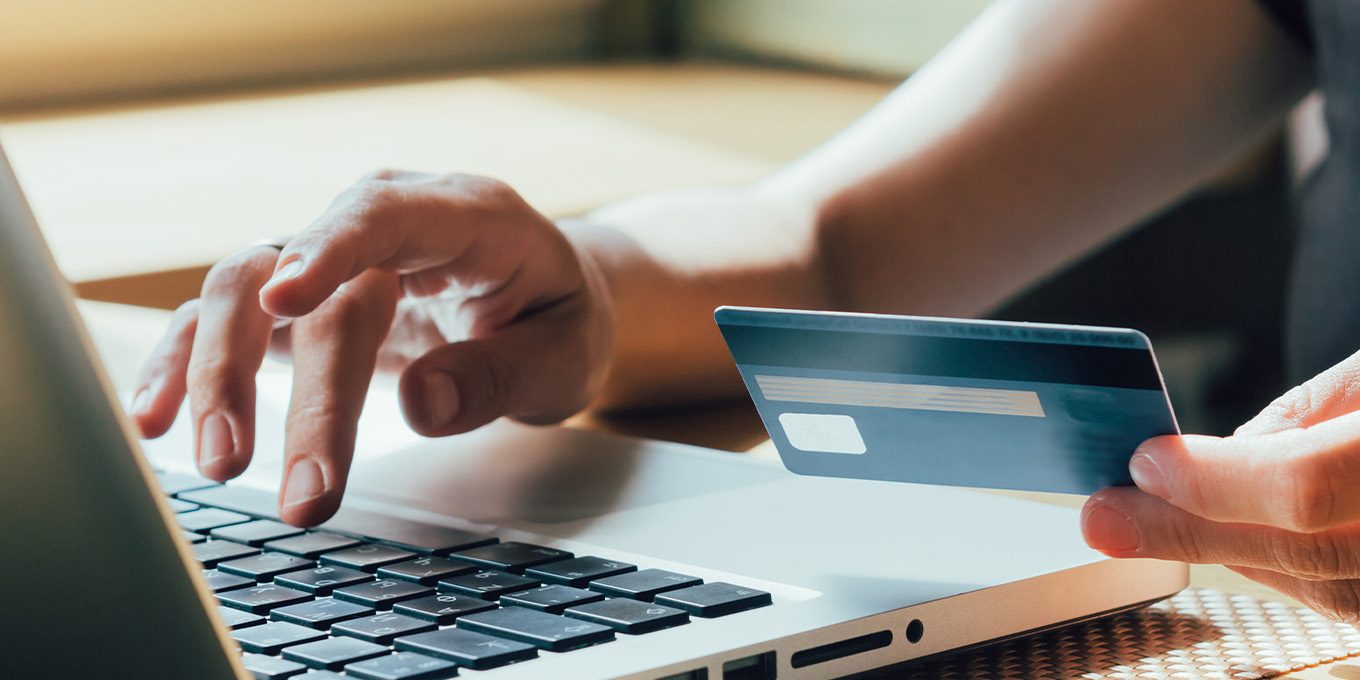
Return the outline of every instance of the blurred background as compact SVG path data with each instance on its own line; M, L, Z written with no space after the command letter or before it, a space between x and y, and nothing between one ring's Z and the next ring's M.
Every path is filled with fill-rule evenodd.
M8 0L0 35L0 133L64 270L86 298L168 308L194 296L208 264L255 238L294 232L361 173L382 166L486 173L508 180L550 216L565 217L642 190L751 181L810 149L853 120L926 61L987 4L984 0L441 0L237 0L220 4L156 0ZM1315 103L1303 106L1289 126L1194 195L1112 245L994 310L1000 318L1132 326L1148 331L1156 343L1183 427L1188 431L1226 433L1285 388L1281 367L1281 310L1293 240L1290 197L1322 150Z

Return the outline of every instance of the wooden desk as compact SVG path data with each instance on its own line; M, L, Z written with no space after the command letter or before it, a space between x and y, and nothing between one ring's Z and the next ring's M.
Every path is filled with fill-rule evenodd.
M170 308L195 295L207 266L253 240L295 233L317 216L338 192L376 168L393 167L436 173L458 170L505 179L550 217L570 216L639 192L688 186L741 184L757 179L846 125L892 87L891 83L767 69L699 64L507 71L487 76L276 91L227 98L145 103L130 107L53 113L5 121L0 136L64 272L86 297Z
M393 167L439 173L454 169L506 179L547 215L572 215L616 199L643 192L703 182L718 185L750 181L771 170L770 163L571 107L487 79L452 80L189 104L24 122L3 127L5 146L64 272L75 282L90 282L208 265L253 240L296 232L316 217L338 192L376 168Z
M576 427L602 428L621 433L745 451L749 455L768 457L775 455L766 442L750 446L751 441L760 439L758 420L752 421L738 409L715 418L723 409L673 414L653 414L633 420L616 418L605 422L589 417L574 419L571 425ZM93 302L81 302L80 307L114 383L123 392L132 386L141 362L158 339L168 318L168 312L127 306ZM1212 588L1230 593L1245 594L1261 599L1299 604L1293 600L1218 566L1193 566L1191 578L1192 586ZM1348 660L1306 670L1289 676L1300 678L1345 678L1360 679L1360 661ZM1052 494L1031 494L1011 492L993 492L1068 506L1080 506L1080 500Z

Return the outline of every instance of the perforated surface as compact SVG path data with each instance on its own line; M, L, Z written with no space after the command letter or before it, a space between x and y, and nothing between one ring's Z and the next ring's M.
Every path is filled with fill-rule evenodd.
M1144 609L906 668L891 677L943 680L983 678L1012 679L1064 678L1099 679L1152 678L1218 678L1245 679L1265 678L1360 654L1360 631L1351 625L1334 622L1304 608L1206 589L1189 589L1166 601Z

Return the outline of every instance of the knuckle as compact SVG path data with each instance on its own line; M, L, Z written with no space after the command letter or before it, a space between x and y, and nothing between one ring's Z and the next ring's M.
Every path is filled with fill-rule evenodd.
M1360 582L1347 580L1345 581L1334 581L1312 584L1303 599L1309 601L1317 611L1333 619L1349 622L1354 622L1360 619Z
M189 321L197 318L200 301L196 298L187 301L179 305L172 313L172 320L180 323Z
M244 370L240 365L223 356L206 356L195 354L188 367L187 384L192 400L198 408L216 404L224 404L232 407L245 406L248 394L253 387L253 372Z
M202 297L216 297L238 293L243 288L257 282L268 274L273 257L249 251L245 251L228 257L216 263L209 271L203 283Z
M492 204L499 204L511 200L517 200L520 196L508 183L490 177L460 173L447 175L446 180L467 195L481 202Z
M1192 563L1204 563L1206 559L1206 552L1202 543L1190 523L1181 518L1168 523L1167 527L1168 531L1165 538L1179 560Z
M1271 540L1272 565L1275 570L1308 579L1325 580L1339 579L1347 576L1348 570L1346 557L1339 542L1328 533L1296 535L1281 534Z
M300 422L321 423L331 422L340 419L340 412L333 400L324 398L314 399L303 398L290 409L289 420L290 427Z
M1284 499L1284 521L1287 527L1297 531L1310 532L1326 528L1333 524L1336 511L1334 477L1327 468L1325 454L1295 455L1287 458L1285 465L1276 466L1275 497Z
M337 320L347 320L362 316L367 311L368 303L365 294L356 286L348 282L337 287L322 305L313 313L317 316Z
M361 183L372 182L387 182L395 180L401 177L404 173L399 170L385 167L373 170L365 174L360 181Z
M192 338L192 333L197 327L199 308L199 299L193 299L179 305L172 313L168 331L165 336L165 341L178 344Z
M331 294L312 314L312 318L323 319L332 325L338 324L343 331L356 331L374 323L390 325L390 310L394 307L399 290L395 277L384 277L380 280L367 276L346 282L338 286Z
M361 181L346 191L344 197L348 203L356 207L358 212L367 214L384 210L401 201L402 190L396 183L386 180L369 178Z
M1310 381L1301 384L1293 388L1273 401L1267 406L1266 411L1282 421L1289 423L1298 423L1314 410L1317 396L1315 390Z

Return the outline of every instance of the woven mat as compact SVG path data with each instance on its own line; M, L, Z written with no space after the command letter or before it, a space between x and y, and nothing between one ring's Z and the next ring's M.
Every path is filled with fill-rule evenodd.
M1297 607L1208 589L1190 589L1151 607L901 669L894 677L942 680L983 678L1020 679L1230 678L1235 680L1265 678L1360 654L1360 630Z

